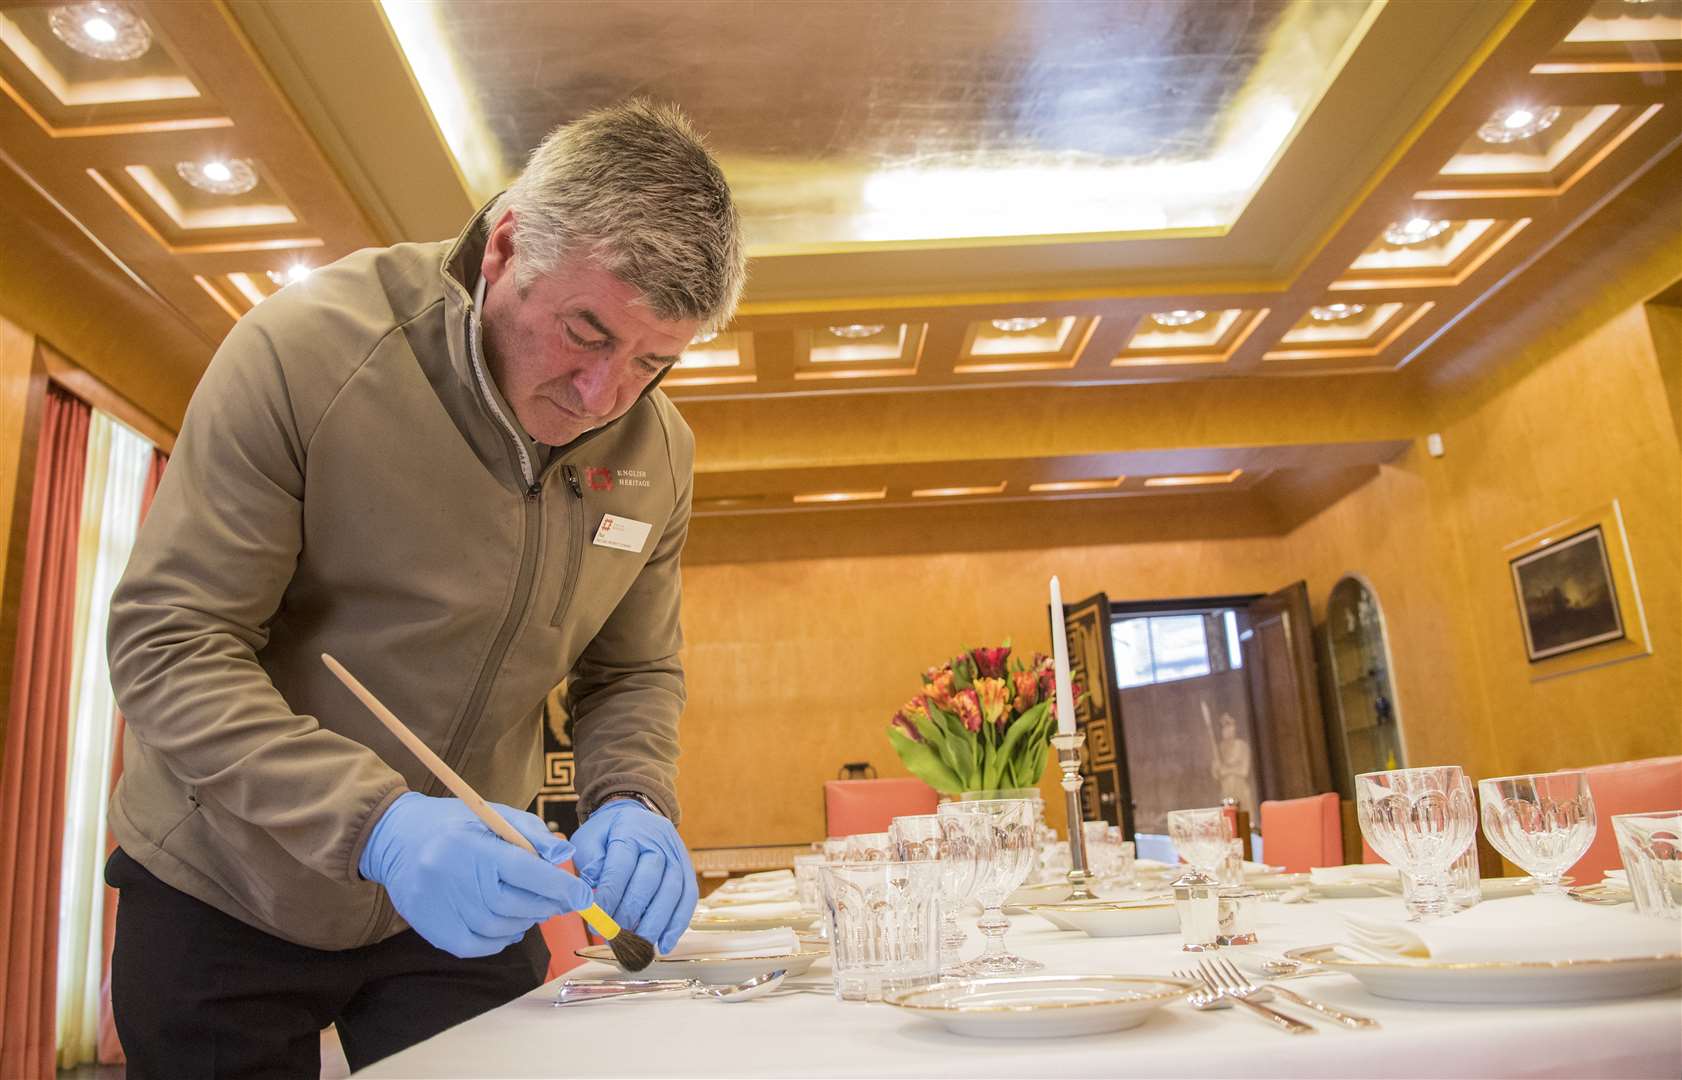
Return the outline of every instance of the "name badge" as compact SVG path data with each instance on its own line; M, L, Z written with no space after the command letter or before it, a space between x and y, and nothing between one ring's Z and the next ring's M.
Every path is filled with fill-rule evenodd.
M652 524L610 514L604 515L593 541L595 545L619 549L632 552L642 552Z

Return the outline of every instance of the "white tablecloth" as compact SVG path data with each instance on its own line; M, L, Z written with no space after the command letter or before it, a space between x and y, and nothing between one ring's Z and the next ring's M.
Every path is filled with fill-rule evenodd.
M1373 997L1347 976L1292 980L1297 991L1379 1019L1380 1031L1350 1031L1316 1020L1317 1035L1287 1036L1240 1009L1197 1012L1182 1004L1161 1011L1133 1030L1069 1039L1004 1040L960 1037L887 1005L840 1002L813 994L770 997L739 1004L663 999L558 1009L548 1004L554 989L547 986L357 1073L367 1077L962 1077L1044 1077L1190 1076L1205 1077L1682 1077L1682 993L1576 1004L1508 1006L1426 1004ZM1099 972L1164 975L1197 959L1180 951L1177 936L1096 940L1025 916L1015 920L1007 942L1014 950L1045 962L1049 972ZM1334 940L1340 933L1339 909L1400 915L1399 900L1363 900L1261 906L1261 947L1271 952ZM828 982L827 959L798 983ZM601 977L607 970L591 963L570 973L573 977Z

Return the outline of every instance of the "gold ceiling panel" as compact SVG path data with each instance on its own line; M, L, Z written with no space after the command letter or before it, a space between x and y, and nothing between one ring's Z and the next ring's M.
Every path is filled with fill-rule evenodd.
M1165 365L1223 364L1242 346L1267 314L1267 310L1177 308L1148 313L1142 318L1127 345L1111 362L1111 367L1143 367Z
M1313 361L1330 361L1345 365L1352 361L1374 361L1381 357L1436 306L1433 302L1415 303L1390 302L1370 305L1349 303L1328 298L1327 302L1313 307L1279 340L1282 347L1264 353L1263 361L1269 363Z
M1491 129L1498 138L1504 125L1494 116L1445 165L1428 188L1417 193L1417 199L1437 201L1474 198L1555 196L1566 193L1657 114L1662 106L1610 105L1563 107L1527 103L1521 115L1534 116L1533 124L1546 120L1546 126L1533 136L1504 143L1489 141L1481 132Z
M662 387L668 389L689 386L707 386L749 384L755 382L756 376L752 334L744 332L722 332L704 341L696 341L685 350L678 363L662 382Z
M52 25L57 7L41 5L10 6L0 11L0 89L44 131L53 137L90 136L229 126L230 122L194 77L173 46L148 25L134 47L144 49L139 55L116 63L76 51Z
M954 370L958 374L994 373L1068 369L1078 362L1098 322L1097 318L1074 316L1027 316L1018 315L968 323Z
M1447 288L1462 284L1518 236L1531 222L1527 218L1507 222L1487 218L1440 222L1448 227L1424 240L1415 241L1405 232L1407 225L1430 219L1413 219L1383 231L1352 264L1346 276L1331 285L1332 290L1368 290L1390 288ZM1440 223L1432 221L1428 229L1432 230ZM1394 229L1402 229L1397 239Z
M823 251L863 244L912 244L975 237L1053 237L1224 230L1235 222L1364 33L1377 7L1363 0L1252 0L1244 4L1138 0L1122 3L1045 3L1040 0L810 0L782 5L735 0L658 4L558 4L528 0L386 0L382 8L471 191L481 199L498 192L556 120L639 93L684 102L720 157L743 212L751 247L757 254Z
M805 382L910 376L916 375L927 327L921 323L846 323L799 331L795 336L794 379Z
M1682 3L1677 0L1600 0L1533 71L1539 74L1594 73L1682 70Z

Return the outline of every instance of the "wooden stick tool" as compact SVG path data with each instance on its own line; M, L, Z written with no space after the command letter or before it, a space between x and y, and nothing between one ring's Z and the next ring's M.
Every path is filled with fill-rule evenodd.
M336 659L323 652L323 663L420 761L457 798L500 838L537 856L536 848L429 747L421 740ZM593 903L578 913L609 945L622 966L631 971L641 971L653 961L653 945L645 939L619 926L599 905Z

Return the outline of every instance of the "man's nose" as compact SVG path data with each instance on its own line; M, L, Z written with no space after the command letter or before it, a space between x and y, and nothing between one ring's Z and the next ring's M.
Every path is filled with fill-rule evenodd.
M578 394L582 408L593 416L602 416L609 412L616 400L618 383L615 373L616 366L610 358L583 366L573 381Z

